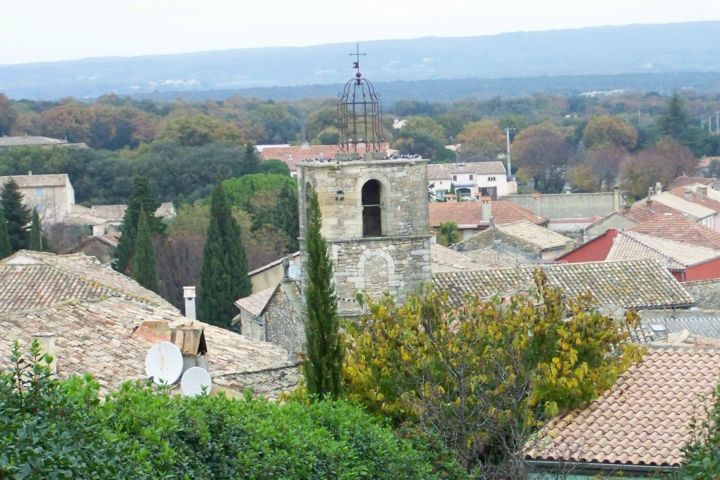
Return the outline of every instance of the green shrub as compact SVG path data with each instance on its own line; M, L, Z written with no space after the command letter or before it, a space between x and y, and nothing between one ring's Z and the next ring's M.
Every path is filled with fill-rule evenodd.
M100 403L98 396L99 385L89 377L76 377L61 381L51 379L35 344L29 359L22 358L17 347L13 353L14 368L0 375L0 478L188 478L295 479L435 479L432 468L421 453L361 409L344 402L319 402L308 406L298 402L278 403L247 397L239 400L220 395L188 398L161 391L143 383L127 383Z

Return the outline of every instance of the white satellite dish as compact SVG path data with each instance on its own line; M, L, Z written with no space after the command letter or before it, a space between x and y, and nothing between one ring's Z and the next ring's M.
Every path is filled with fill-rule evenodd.
M163 384L168 385L175 384L182 373L183 369L183 358L181 353L177 346L169 342L164 341L154 344L150 349L145 360L145 365L146 375L159 385Z
M183 374L180 385L182 393L186 396L194 397L206 393L210 393L212 387L212 383L210 375L206 370L200 367L192 367Z

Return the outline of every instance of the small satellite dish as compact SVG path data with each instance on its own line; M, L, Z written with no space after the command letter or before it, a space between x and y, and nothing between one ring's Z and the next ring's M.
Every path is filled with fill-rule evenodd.
M181 381L181 391L186 396L192 397L200 395L204 393L210 393L212 387L212 383L210 375L206 370L200 367L192 367L183 374Z
M164 341L154 344L150 349L145 360L145 365L146 375L159 385L163 384L167 385L174 384L178 379L182 373L183 367L183 358L179 349L174 344Z

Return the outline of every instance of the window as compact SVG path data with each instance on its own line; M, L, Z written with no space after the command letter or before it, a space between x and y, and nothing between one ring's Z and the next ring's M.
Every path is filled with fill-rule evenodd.
M452 178L453 181L457 181L457 175L453 175Z
M470 174L469 176L469 180L473 180L473 174Z
M377 180L370 180L363 185L361 193L362 207L363 237L376 237L382 235L381 220L381 183Z
M496 180L496 177L492 176L490 177L488 177L488 181L492 181L491 182Z

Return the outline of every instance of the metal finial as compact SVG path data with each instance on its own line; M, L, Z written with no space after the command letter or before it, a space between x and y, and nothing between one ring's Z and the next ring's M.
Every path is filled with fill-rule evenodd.
M356 69L356 77L359 78L361 77L360 66L360 56L364 56L367 54L365 53L360 53L359 48L359 44L356 44L356 52L354 53L350 53L349 56L352 56L356 57L355 61L353 63L353 68Z

